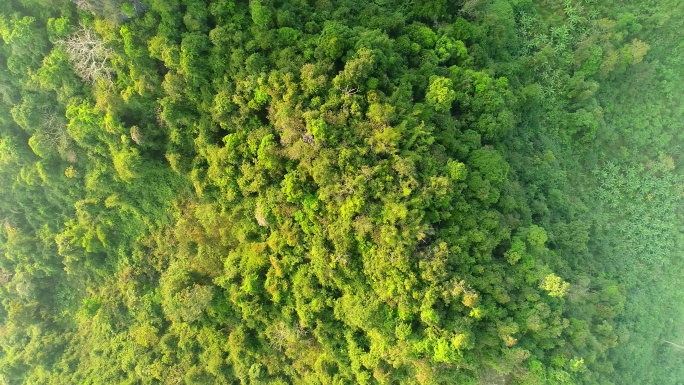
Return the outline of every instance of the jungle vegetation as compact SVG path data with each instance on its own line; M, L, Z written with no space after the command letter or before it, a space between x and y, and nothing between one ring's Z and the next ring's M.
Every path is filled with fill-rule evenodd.
M6 0L0 5L0 384L684 384L683 200L684 196L684 40L680 38L684 9L680 0L374 0Z

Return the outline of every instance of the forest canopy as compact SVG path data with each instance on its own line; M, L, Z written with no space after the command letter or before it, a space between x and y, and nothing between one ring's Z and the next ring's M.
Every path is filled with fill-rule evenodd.
M684 380L683 264L684 134L684 41L679 37L684 10L676 1L528 0L319 0L11 0L0 3L0 343L0 384L681 384Z

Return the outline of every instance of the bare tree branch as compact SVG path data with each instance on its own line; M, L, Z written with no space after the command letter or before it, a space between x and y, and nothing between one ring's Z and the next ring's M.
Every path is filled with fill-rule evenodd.
M43 123L41 132L44 140L49 144L58 148L66 146L68 139L66 131L66 126L63 118L53 111L46 111L43 115Z
M680 349L684 350L684 346L666 340L662 340L662 341L679 349Z
M353 95L358 93L359 91L360 93L360 89L355 87L353 88L348 87L350 86L346 86L344 88L340 87L337 87L338 90L342 92L346 95Z

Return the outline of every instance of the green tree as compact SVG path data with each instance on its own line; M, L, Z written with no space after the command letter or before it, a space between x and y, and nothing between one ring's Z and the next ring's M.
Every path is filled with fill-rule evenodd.
M425 98L426 102L437 111L442 112L446 112L450 110L453 102L456 100L456 93L453 89L453 83L450 79L442 77L432 77L430 80L430 84Z

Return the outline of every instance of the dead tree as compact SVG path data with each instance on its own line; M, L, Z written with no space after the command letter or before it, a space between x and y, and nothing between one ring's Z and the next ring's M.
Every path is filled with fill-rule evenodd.
M130 134L131 138L135 143L139 145L143 144L144 140L143 134L138 126L132 126L130 130Z
M113 55L113 51L94 31L87 27L81 26L78 30L61 43L65 49L77 75L87 82L94 83L100 80L111 83L114 71L111 66L110 61Z
M79 9L91 12L95 12L96 8L92 1L85 0L72 0L72 1L76 6Z
M53 111L45 111L43 114L43 123L41 132L43 139L46 143L59 149L67 146L68 138L66 131L66 126L63 117Z
M146 10L146 7L141 0L130 0L126 1L122 0L70 0L80 9L101 16L116 23L130 20L130 18L141 14ZM133 15L121 11L122 7L126 3L130 5Z

